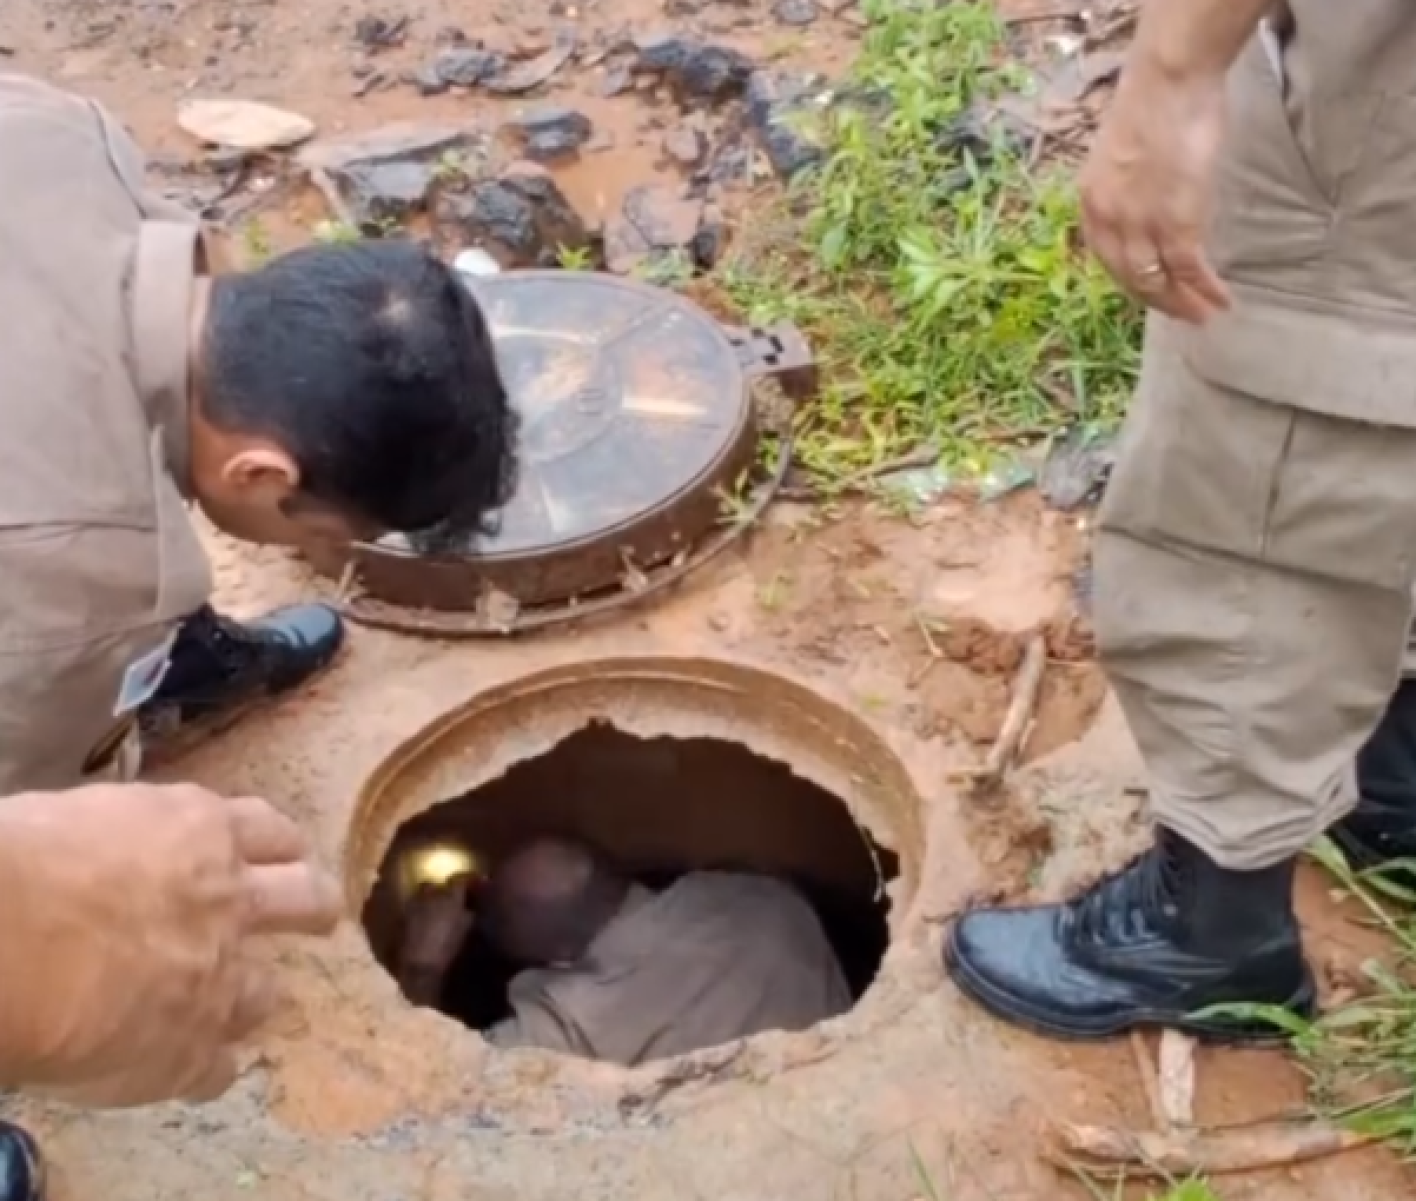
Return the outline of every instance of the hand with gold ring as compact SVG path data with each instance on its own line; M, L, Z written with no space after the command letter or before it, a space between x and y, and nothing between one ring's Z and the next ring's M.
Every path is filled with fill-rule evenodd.
M1134 53L1080 178L1084 232L1088 245L1120 285L1142 303L1182 320L1201 323L1230 305L1229 292L1208 261L1203 244L1212 202L1213 181L1224 120L1224 76L1173 77L1151 67L1145 58Z

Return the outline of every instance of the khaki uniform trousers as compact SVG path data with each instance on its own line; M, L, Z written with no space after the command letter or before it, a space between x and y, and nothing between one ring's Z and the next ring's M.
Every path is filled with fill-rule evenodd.
M1358 423L1253 398L1200 378L1178 351L1169 321L1154 319L1148 332L1141 379L1099 523L1095 555L1095 622L1101 657L1150 772L1153 815L1231 869L1258 869L1298 852L1354 804L1353 758L1376 726L1400 678L1410 630L1416 543L1416 431Z
M1154 315L1148 325L1139 384L1097 528L1094 613L1100 655L1149 770L1154 816L1230 869L1259 869L1296 854L1355 804L1354 758L1376 727L1407 663L1416 576L1416 105L1408 66L1416 52L1416 7L1385 0L1336 5L1320 0L1288 0L1230 75L1229 120L1209 252L1236 297L1233 308L1198 329Z

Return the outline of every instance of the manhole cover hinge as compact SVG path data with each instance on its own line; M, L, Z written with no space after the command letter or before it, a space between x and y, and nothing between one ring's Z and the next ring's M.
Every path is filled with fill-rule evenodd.
M774 377L788 397L798 401L808 399L816 395L819 385L819 372L813 355L802 333L790 322L779 322L767 327L726 327L725 331L737 354L741 368L751 378Z

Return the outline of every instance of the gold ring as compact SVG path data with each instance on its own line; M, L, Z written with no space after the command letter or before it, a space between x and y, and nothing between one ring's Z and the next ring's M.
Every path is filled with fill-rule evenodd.
M1157 261L1137 269L1136 274L1141 277L1146 278L1151 278L1165 274L1166 270L1165 265L1161 262Z

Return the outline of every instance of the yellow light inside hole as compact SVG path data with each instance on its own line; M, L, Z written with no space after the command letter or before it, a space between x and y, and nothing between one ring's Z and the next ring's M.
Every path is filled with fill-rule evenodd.
M448 845L434 845L414 851L411 857L411 873L415 887L427 884L439 886L460 875L477 875L479 865L476 856L465 848Z

